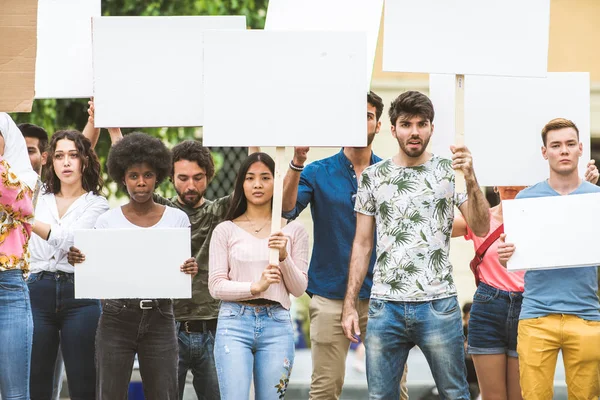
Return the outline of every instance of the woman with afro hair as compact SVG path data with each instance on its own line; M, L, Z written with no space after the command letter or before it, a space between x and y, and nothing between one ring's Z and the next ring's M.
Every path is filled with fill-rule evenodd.
M178 400L177 376L178 350L172 299L113 299L104 301L96 336L97 399L107 400L126 399L130 377L136 352L139 360L140 369L146 400ZM135 132L126 136L111 148L107 161L108 173L121 189L127 191L130 201L122 207L115 208L100 216L96 224L97 229L116 229L174 228L189 227L190 223L186 214L180 210L155 203L153 199L154 190L171 172L171 153L161 141L143 133ZM194 258L190 258L180 267L183 273L195 275L198 269ZM77 260L72 254L70 259ZM79 262L85 256L80 255Z

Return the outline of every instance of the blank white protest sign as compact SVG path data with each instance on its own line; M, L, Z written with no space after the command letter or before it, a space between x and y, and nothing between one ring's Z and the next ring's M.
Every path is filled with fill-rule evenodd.
M86 261L75 266L75 297L104 299L123 298L191 298L191 276L180 271L180 267L191 254L189 228L155 228L151 229L92 229L75 231L75 245L86 257Z
M366 97L364 81L366 62L366 37L365 33L260 31L206 31L204 44L205 100L205 121L203 133L203 144L209 146L366 146Z
M93 95L92 44L92 31L91 18L101 16L101 0L39 0L38 9L37 54L35 84L35 98L85 98Z
M579 164L580 173L582 177L590 157L590 73L563 72L559 73L548 73L548 78L517 78L474 76L466 76L465 107L465 144L472 153L476 175L480 186L526 186L548 178L548 162L542 158L541 130L553 118L564 118L572 120L578 127L583 149ZM434 130L431 148L434 153L450 158L449 146L454 143L454 77L449 75L432 75L430 77L430 97L435 107Z
M202 126L204 122L203 111L204 107L203 60L202 46L204 33L211 29L246 29L245 16L189 16L185 17L102 17L93 19L93 38L95 121L96 127L165 127Z
M508 270L541 269L600 265L600 253L597 248L597 228L600 223L600 193L572 195L510 200L502 201L504 223L507 242L515 244L515 252L507 264Z
M546 76L549 36L550 0L417 0L385 0L383 71L511 76Z
M265 26L265 30L306 31L329 31L348 32L352 31L363 32L367 33L366 88L365 93L369 90L375 57L383 7L384 0L269 0Z

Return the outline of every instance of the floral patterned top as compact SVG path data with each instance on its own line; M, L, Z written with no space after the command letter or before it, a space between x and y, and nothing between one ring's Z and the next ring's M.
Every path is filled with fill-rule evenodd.
M375 266L371 298L394 301L427 301L456 295L456 290L452 275L452 266L449 259L449 247L454 215L454 206L460 206L467 200L466 193L457 194L454 189L455 173L451 166L451 160L433 155L431 159L421 165L413 167L402 167L395 164L390 158L366 168L361 177L354 211L367 215L376 217L377 243L377 258Z
M11 171L8 162L0 155L0 271L20 269L27 273L29 266L29 257L28 242L31 235L34 209L32 201L33 191Z

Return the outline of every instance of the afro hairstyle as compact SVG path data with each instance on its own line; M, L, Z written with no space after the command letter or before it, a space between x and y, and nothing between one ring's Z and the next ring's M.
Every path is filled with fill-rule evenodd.
M161 140L141 132L134 132L127 135L117 143L111 147L107 161L108 173L113 180L118 184L120 189L126 192L127 190L124 182L124 178L127 170L134 165L145 163L149 165L155 172L157 176L156 186L163 182L169 175L172 167L171 162L171 153Z

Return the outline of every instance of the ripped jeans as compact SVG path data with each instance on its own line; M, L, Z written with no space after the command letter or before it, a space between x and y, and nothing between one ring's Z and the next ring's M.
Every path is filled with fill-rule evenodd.
M283 399L291 373L294 357L294 335L289 311L279 305L271 306L250 306L232 302L223 302L220 308L214 348L215 361L222 400L236 400L249 398L251 378L254 378L255 400Z

